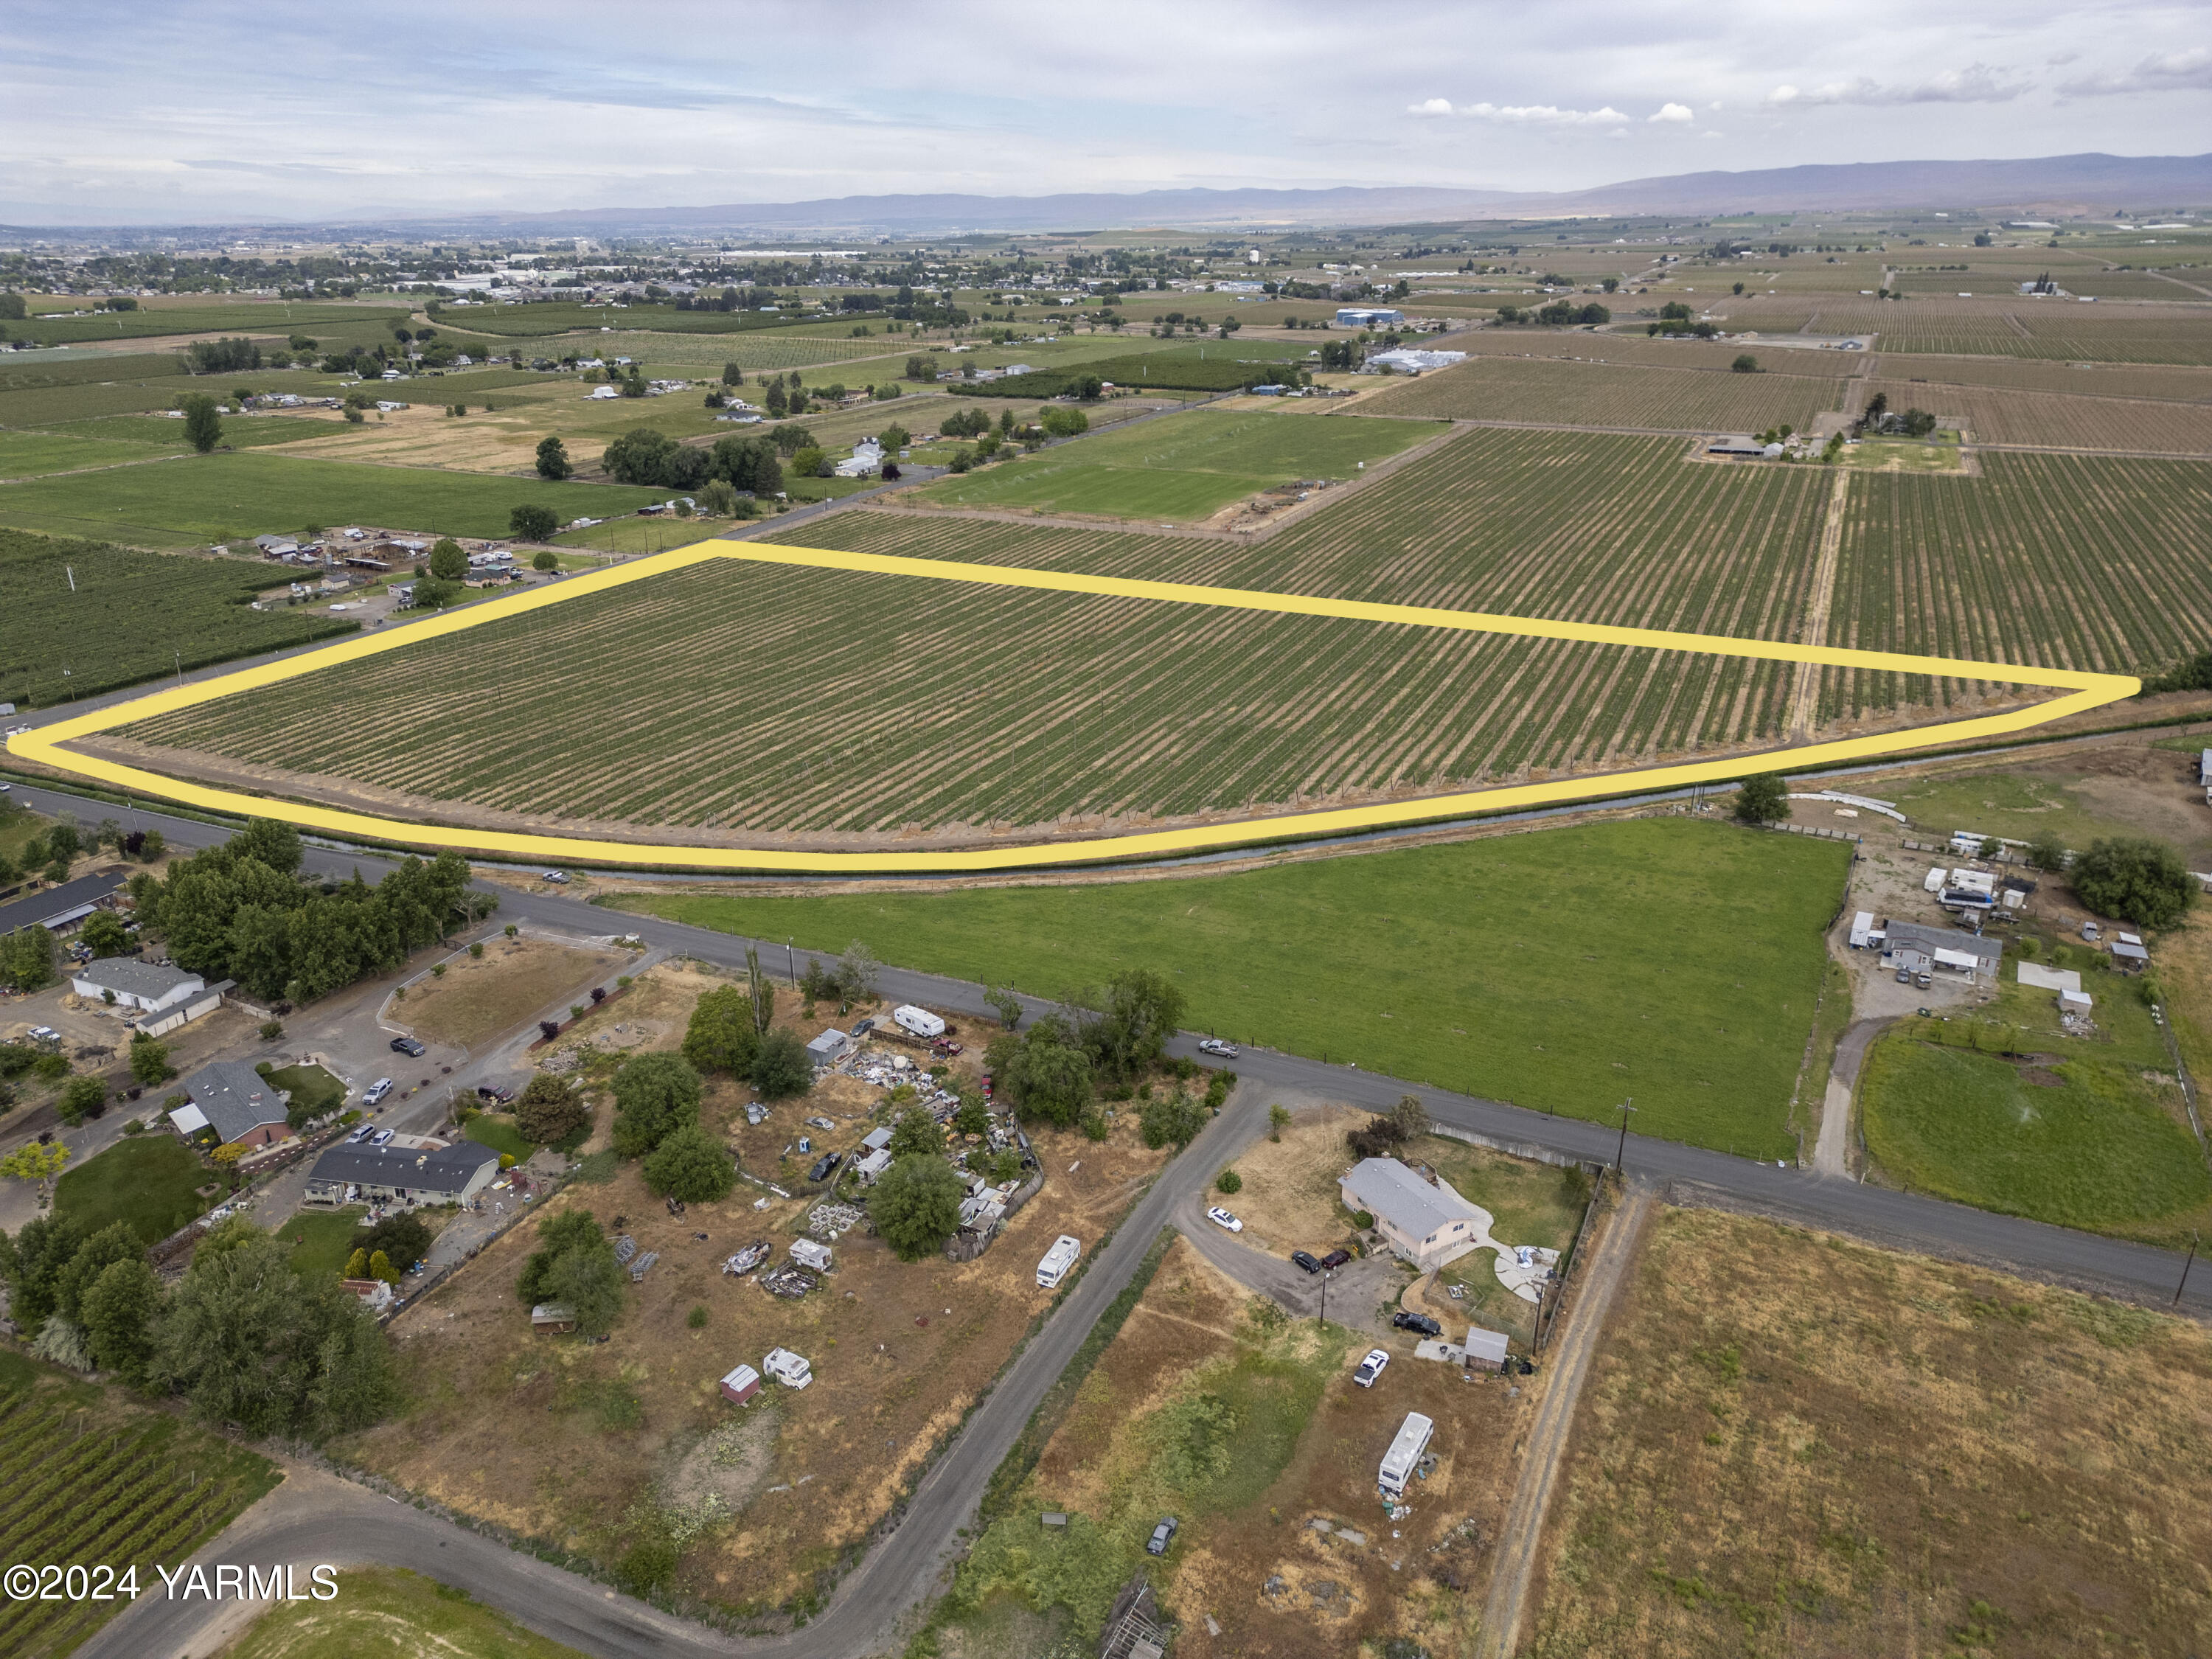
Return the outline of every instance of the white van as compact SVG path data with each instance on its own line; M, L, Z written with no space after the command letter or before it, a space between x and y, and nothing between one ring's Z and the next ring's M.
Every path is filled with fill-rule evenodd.
M913 1005L904 1005L896 1009L893 1013L894 1021L902 1029L919 1037L933 1040L944 1035L946 1029L945 1021L927 1010Z
M1409 1413L1382 1462L1378 1477L1378 1486L1386 1495L1395 1498L1401 1495L1407 1481L1433 1436L1433 1420L1419 1413Z
M1080 1240L1072 1236L1061 1235L1039 1262L1036 1280L1042 1288L1055 1288L1079 1258L1081 1249Z

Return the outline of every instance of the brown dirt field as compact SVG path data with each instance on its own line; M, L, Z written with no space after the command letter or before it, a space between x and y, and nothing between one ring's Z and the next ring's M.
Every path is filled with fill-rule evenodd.
M617 972L629 959L625 952L580 949L537 939L495 939L486 941L483 957L473 958L464 953L449 959L443 976L423 979L410 988L405 1000L393 1003L389 1013L427 1038L469 1048L514 1030L571 992L583 1001L594 984L611 985Z
M1758 1655L2194 1653L2212 1640L2212 1523L2201 1498L2212 1454L2212 1335L2197 1325L1990 1273L1717 1212L1668 1210L1655 1219L1632 1285L1615 1310L1584 1395L1563 1486L1553 1512L1530 1654Z
M1235 1195L1209 1194L1208 1202L1224 1205L1247 1224L1240 1242L1285 1259L1293 1249L1303 1249L1318 1255L1351 1244L1353 1228L1338 1195L1338 1178L1355 1161L1345 1145L1345 1133L1369 1121L1370 1112L1338 1103L1301 1109L1279 1143L1263 1138L1254 1142L1232 1165L1244 1183Z
M341 1455L462 1511L611 1562L633 1537L639 1503L678 1507L719 1492L730 1517L706 1527L687 1547L676 1587L703 1599L763 1612L806 1589L867 1534L995 1372L1049 1296L1034 1284L1034 1263L1059 1231L1074 1231L1092 1249L1166 1160L1137 1141L1133 1119L1104 1144L1049 1132L1035 1138L1048 1182L988 1253L973 1263L900 1263L879 1241L849 1233L836 1244L837 1270L803 1303L785 1302L718 1271L724 1257L757 1237L781 1246L798 1235L811 1198L752 1208L759 1189L741 1182L726 1200L672 1218L629 1164L607 1186L574 1185L548 1201L548 1209L585 1207L661 1256L604 1345L533 1335L512 1288L536 1228L519 1227L391 1327L413 1395L403 1417L349 1443ZM724 981L667 963L642 975L629 997L579 1023L581 1038L672 1048L701 991ZM780 1344L807 1356L816 1367L812 1386L796 1395L773 1387L746 1413L720 1401L717 1378ZM776 1150L817 1109L843 1116L857 1103L824 1090L775 1108ZM711 1083L704 1115L710 1126L737 1109L748 1091ZM731 1139L761 1169L740 1115ZM703 1331L684 1322L694 1305L709 1310ZM865 1123L817 1142L843 1146Z

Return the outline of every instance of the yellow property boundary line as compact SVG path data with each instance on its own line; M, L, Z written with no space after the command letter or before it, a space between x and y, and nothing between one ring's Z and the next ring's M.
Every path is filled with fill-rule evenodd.
M8 751L82 777L219 813L277 817L310 832L514 859L723 871L957 873L1170 855L1722 781L1759 772L1808 769L2031 728L2135 695L2140 682L2123 676L1087 574L1059 571L730 541L707 541L200 682L155 692L12 738ZM1749 755L1395 802L1075 841L931 851L818 852L659 845L428 825L222 790L61 749L62 744L175 710L246 692L722 557L757 562L1431 628L2059 688L2070 695L2027 708L1925 727Z

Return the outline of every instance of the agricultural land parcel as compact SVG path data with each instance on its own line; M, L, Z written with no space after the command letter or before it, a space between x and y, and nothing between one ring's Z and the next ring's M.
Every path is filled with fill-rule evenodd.
M1191 1027L1555 1113L1612 1122L1620 1100L1635 1096L1638 1131L1771 1159L1796 1150L1785 1122L1821 975L1820 932L1835 912L1847 847L1681 821L1651 819L1167 882L778 898L744 896L623 896L618 906L758 938L792 934L827 954L860 937L915 968L1062 996L1139 965L1168 973L1188 996Z
M162 1593L153 1564L180 1562L278 1483L280 1471L267 1461L172 1416L129 1405L118 1391L79 1382L9 1350L0 1352L0 1532L13 1562L112 1564L117 1575L135 1563L141 1593ZM130 1601L63 1599L9 1599L0 1604L0 1650L23 1659L52 1659L74 1649Z
M1791 355L1770 353L1786 369L1757 374L1582 362L1552 359L1477 358L1362 401L1359 412L1364 415L1519 421L1567 426L1638 427L1692 431L1761 431L1783 424L1809 430L1815 413L1839 408L1842 382L1834 377L1790 375L1785 368Z
M1301 479L1348 480L1358 470L1439 434L1439 428L1427 422L1295 418L1275 413L1235 414L1193 410L963 475L948 476L919 491L919 500L943 507L1029 508L1042 512L1170 520L1202 519L1260 491Z
M2031 391L1924 384L1884 379L1870 383L1868 396L1884 395L1891 408L1922 407L1938 416L1941 426L1967 428L1975 444L2008 444L2176 454L2212 454L2212 405L2161 400L2060 395Z
M322 339L331 327L375 327L404 322L409 313L406 306L293 302L188 303L143 304L137 311L79 316L36 314L5 325L11 337L33 339L43 345L97 343L104 341L173 335L240 334L283 337L303 331Z
M1353 792L1402 796L1542 769L1607 767L1775 734L1788 714L1788 665L1628 648L1490 638L1133 600L1004 592L915 579L749 568L731 561L476 631L464 646L434 642L129 727L118 738L286 769L288 790L349 778L398 805L439 799L583 822L690 825L748 835L1050 822L1066 814L1195 813ZM1259 546L869 511L840 515L791 535L817 545L1754 636L1789 637L1799 626L1829 483L1814 470L1690 465L1672 441L1478 428ZM666 698L667 676L722 674L757 661L748 705ZM578 760L548 755L532 731L572 720L586 703L598 711L599 745ZM825 758L817 732L854 708L857 685L884 714ZM467 706L493 686L517 720L453 722L425 683ZM322 714L332 697L386 711L382 726L337 731ZM900 650L851 625L856 605L897 620ZM1557 500L1563 479L1579 489L1572 508Z
M248 602L272 582L269 568L259 562L222 557L165 556L107 545L0 531L0 612L9 623L0 633L0 700L35 707L89 696L151 678L235 658L355 631L355 623L322 614L295 616L252 611Z
M466 1656L466 1659L583 1659L578 1650L538 1636L496 1610L473 1601L466 1593L402 1569L369 1568L343 1571L336 1577L339 1593L331 1601L281 1603L259 1616L224 1654L224 1659L395 1659L395 1656Z
M1835 1659L1872 1653L2192 1653L2212 1641L2212 1540L2198 1474L2212 1462L2212 1347L2202 1327L1996 1275L1714 1212L1666 1210L1653 1219L1644 1256L1595 1356L1548 1525L1543 1591L1527 1650L1543 1659L1607 1651L1672 1659L1717 1653Z

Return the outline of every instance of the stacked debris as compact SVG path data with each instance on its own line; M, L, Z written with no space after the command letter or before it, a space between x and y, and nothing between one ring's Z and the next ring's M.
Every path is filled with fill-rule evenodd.
M851 1205L832 1200L817 1205L808 1215L805 1231L815 1238L834 1243L840 1234L860 1225L865 1218L864 1212Z
M757 1240L725 1260L722 1271L726 1275L741 1276L751 1273L768 1259L771 1252L771 1247L766 1240Z
M796 1266L784 1265L761 1274L757 1282L771 1293L789 1299L802 1298L820 1285L818 1277Z
M646 1252L629 1265L629 1275L633 1283L640 1283L659 1259L659 1252Z
M628 1267L637 1253L637 1245L634 1238L627 1234L617 1235L614 1246L618 1263Z

